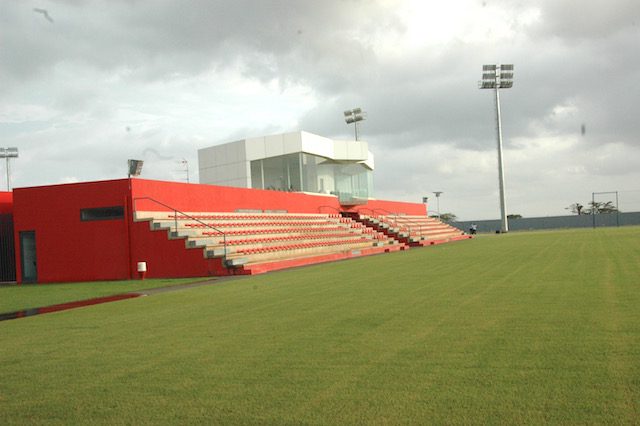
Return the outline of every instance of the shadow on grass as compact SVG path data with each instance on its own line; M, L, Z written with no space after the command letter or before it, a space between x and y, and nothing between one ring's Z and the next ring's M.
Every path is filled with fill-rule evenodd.
M144 294L136 293L129 293L123 294L95 298L71 302L47 306L28 309L5 313L0 313L0 321L20 318L55 312L99 304L112 302L144 296Z

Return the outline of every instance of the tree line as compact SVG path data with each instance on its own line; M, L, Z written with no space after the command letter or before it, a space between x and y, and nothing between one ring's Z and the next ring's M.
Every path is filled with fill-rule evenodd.
M579 215L604 214L609 214L618 212L617 208L612 201L601 202L595 201L590 201L586 207L580 203L574 203L564 209L571 211L571 213Z

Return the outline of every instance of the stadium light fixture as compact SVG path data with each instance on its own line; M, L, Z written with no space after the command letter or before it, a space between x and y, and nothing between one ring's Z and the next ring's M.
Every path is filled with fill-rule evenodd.
M187 159L183 158L179 161L179 165L180 164L185 167L184 173L185 172L186 174L186 182L189 183L190 183L189 169L189 164Z
M355 108L350 110L344 111L345 123L349 124L353 123L355 131L355 140L358 141L358 122L365 120L365 112L363 112L361 108Z
M133 176L139 176L141 173L144 161L143 160L139 160L129 159L128 162L128 169L129 167L128 176L130 178Z
M0 148L0 158L5 158L6 162L7 189L7 191L11 191L10 178L10 158L18 158L18 149L15 147L10 147L8 148Z
M428 199L429 197L427 196L423 196L422 199L422 203L425 204L425 210L426 208L427 215L428 217Z
M436 197L437 201L437 213L439 219L440 217L440 210L439 201L440 195L444 193L443 191L435 191L433 192Z
M507 89L513 87L513 72L514 68L513 64L503 64L501 65L483 65L482 72L483 70L482 79L479 83L479 89L493 89L495 94L496 125L497 133L498 155L499 183L501 222L501 228L500 232L504 233L508 232L508 223L505 196L505 186L504 169L502 147L502 133L500 108L499 89Z

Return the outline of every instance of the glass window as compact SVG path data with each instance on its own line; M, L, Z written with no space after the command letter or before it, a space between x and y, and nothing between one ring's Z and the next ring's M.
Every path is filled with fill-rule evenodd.
M338 164L336 168L336 189L341 203L348 204L360 204L365 203L370 195L369 178L370 171L361 164Z
M110 207L90 208L80 210L81 221L113 220L124 219L124 206L112 206Z
M284 191L301 191L339 195L341 202L347 203L354 203L372 196L373 180L373 174L368 168L361 164L355 163L342 163L329 160L323 157L302 153L296 153L288 155L268 158L251 162L252 187Z
M251 184L252 188L259 189L264 189L262 171L262 160L253 160L250 165L251 169Z
M284 191L301 191L302 185L300 173L300 152L283 156L274 157L263 159L262 163L264 179L264 189Z

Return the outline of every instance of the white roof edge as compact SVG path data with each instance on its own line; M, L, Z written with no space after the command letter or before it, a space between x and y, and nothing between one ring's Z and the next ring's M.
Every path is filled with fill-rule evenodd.
M362 141L333 139L302 130L262 136L249 137L198 149L198 153L208 150L217 150L227 145L242 144L246 151L246 160L250 161L260 158L266 158L300 152L318 156L337 161L346 161L360 163L372 170L374 169L374 156L368 149L368 142ZM250 148L249 145L262 144L268 139L278 138L282 136L283 144L276 155L274 151L270 156L267 149ZM298 136L299 143L292 143L293 137ZM289 143L283 143L286 138ZM259 152L265 153L260 156Z

